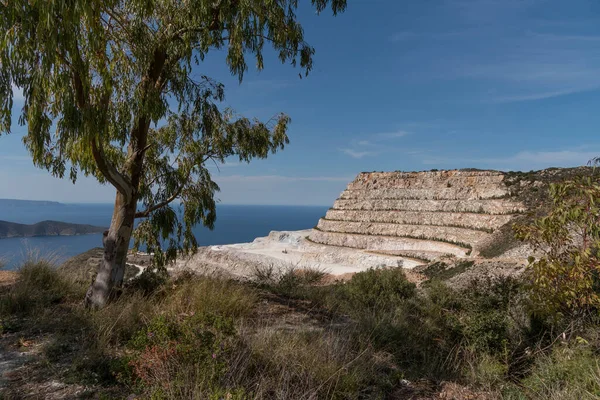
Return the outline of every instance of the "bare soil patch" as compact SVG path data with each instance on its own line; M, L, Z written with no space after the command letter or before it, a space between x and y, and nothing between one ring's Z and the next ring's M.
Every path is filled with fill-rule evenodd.
M9 285L15 282L18 276L18 273L14 271L4 271L0 270L0 286L7 285Z

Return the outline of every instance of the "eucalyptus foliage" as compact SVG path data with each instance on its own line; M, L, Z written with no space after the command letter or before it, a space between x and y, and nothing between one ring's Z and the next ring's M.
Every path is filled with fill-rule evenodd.
M212 228L216 217L214 195L219 189L207 168L209 162L222 162L232 155L244 163L282 149L289 142L286 133L290 118L282 113L265 122L241 116L220 106L225 96L224 86L202 73L202 61L209 52L219 49L226 53L226 66L241 82L251 62L260 70L264 67L263 49L266 44L274 49L280 61L298 66L305 75L312 69L314 50L304 39L303 30L296 17L298 0L0 0L0 134L11 131L14 86L22 90L25 102L17 120L28 127L24 142L36 165L61 178L67 176L74 182L81 173L95 177L99 182L112 184L117 190L117 208L132 205L136 218L143 218L135 233L137 245L146 244L161 264L174 258L178 251L187 252L196 249L197 243L191 229L198 222ZM319 13L329 5L335 15L346 8L346 0L310 0ZM128 240L127 231L119 231L114 216L110 234L114 241ZM168 250L162 247L166 239Z
M552 201L552 208L548 215L537 220L529 225L516 226L517 237L530 243L537 255L529 257L529 276L531 280L534 299L540 310L556 315L579 316L600 307L600 183L597 176L588 176L550 186L550 194Z

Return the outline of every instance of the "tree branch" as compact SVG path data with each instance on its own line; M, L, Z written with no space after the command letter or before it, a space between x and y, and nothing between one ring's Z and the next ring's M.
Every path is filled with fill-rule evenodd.
M187 181L188 181L191 174L191 168L180 186L170 197L163 201L159 203L149 207L145 210L135 214L135 218L144 218L148 217L153 212L169 204L175 200L180 195L184 188Z
M92 153L97 166L100 171L107 180L126 198L127 202L131 200L133 195L133 187L126 177L119 172L106 158L102 146L97 143L95 138L91 140Z

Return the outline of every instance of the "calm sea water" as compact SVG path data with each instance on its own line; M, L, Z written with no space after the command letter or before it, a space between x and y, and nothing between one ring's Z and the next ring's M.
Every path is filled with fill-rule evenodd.
M218 205L215 229L211 231L201 226L197 226L194 231L201 246L249 242L257 237L266 236L271 230L294 230L307 229L315 226L319 218L325 214L328 206L260 206ZM0 208L0 220L28 224L39 222L45 220L52 220L101 226L109 226L112 213L112 204L41 204L37 203ZM0 239L0 259L6 264L8 269L15 269L32 250L41 256L52 254L57 255L60 261L81 253L95 247L101 247L101 234L76 236Z

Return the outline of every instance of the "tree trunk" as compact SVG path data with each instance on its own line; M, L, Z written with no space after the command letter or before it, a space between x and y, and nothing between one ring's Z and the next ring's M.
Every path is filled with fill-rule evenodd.
M86 306L94 308L101 308L106 305L114 288L122 286L124 276L126 259L134 224L136 209L136 202L135 195L128 203L123 195L117 191L113 215L110 227L108 231L104 233L103 241L104 251L104 258L94 281L88 290L85 301Z

